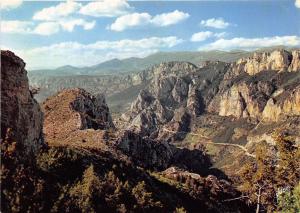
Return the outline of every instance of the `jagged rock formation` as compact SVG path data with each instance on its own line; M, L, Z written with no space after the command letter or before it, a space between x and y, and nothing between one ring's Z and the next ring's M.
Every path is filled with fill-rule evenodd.
M5 146L5 150L16 149L21 152L18 157L28 160L32 159L36 155L40 148L44 145L42 133L43 114L42 113L39 105L33 97L33 95L29 89L27 74L24 61L9 51L1 51L1 144Z
M296 51L292 51L292 60L289 67L289 71L299 71L300 67L300 51L298 50L294 50Z
M83 132L78 130L92 129L97 130L103 130L107 129L114 128L114 125L112 121L111 116L103 95L94 96L82 89L75 88L75 89L64 90L56 95L47 99L43 104L43 108L45 113L44 130L45 136L47 140L61 140L70 139L70 135L74 136L78 134L83 134Z
M299 84L296 88L292 88L286 90L280 94L269 99L262 113L263 119L263 120L271 122L275 122L279 121L280 117L285 116L283 115L290 116L299 116L300 114L300 86Z
M243 58L239 60L233 65L233 69L235 73L240 73L245 72L249 74L250 75L254 75L262 71L270 70L279 71L277 72L290 71L298 71L299 69L299 50L296 50L291 52L284 50L276 50L272 52L265 52L255 53L251 56L247 58Z
M299 115L299 94L297 85L299 84L299 50L295 50L291 52L284 50L277 50L270 52L254 53L251 57L238 60L236 63L228 64L220 62L207 62L200 68L184 62L161 64L152 69L153 78L147 89L141 92L128 113L123 115L124 120L131 121L131 125L144 135L151 134L157 135L157 126L168 124L174 131L187 131L189 127L191 117L198 116L205 111L223 116L233 116L237 118L248 118L258 122L262 120L267 121L277 121L280 115Z
M135 128L140 134L147 135L156 134L161 125L171 122L178 131L186 131L189 125L190 116L195 116L201 114L204 110L206 102L209 102L218 89L217 87L224 74L228 68L228 64L223 62L208 62L206 67L199 68L190 63L184 62L171 62L169 63L163 63L154 67L150 72L153 73L153 77L147 88L140 92L136 101L132 103L130 111L122 116L125 121L131 121L131 126ZM214 70L214 72L210 72L210 70ZM207 98L203 98L205 95Z
M299 89L300 81L299 50L288 51L284 50L276 50L272 52L258 52L247 58L241 59L234 63L212 62L203 63L200 68L184 62L176 62L159 65L148 71L153 76L147 88L141 92L133 103L130 110L122 116L123 120L129 123L128 127L137 133L145 136L149 136L153 139L165 140L180 146L197 149L199 144L212 142L223 143L234 143L246 145L247 153L254 152L256 144L269 138L275 128L294 136L296 141L300 140L300 128L299 124L300 106ZM230 148L222 145L211 149L214 153L216 166L220 168L227 167L233 159L237 158L244 162L245 156L235 147ZM238 165L233 165L238 169Z

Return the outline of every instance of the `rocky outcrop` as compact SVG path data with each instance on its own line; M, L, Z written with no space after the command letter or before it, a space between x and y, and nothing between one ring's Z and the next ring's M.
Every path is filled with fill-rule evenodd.
M45 113L44 130L45 135L47 140L53 140L66 139L70 134L79 130L91 129L98 130L102 130L109 129L114 127L111 116L103 95L94 96L82 89L73 89L65 90L52 97L48 98L43 104L43 108Z
M192 64L187 62L170 62L154 66L152 70L149 71L153 77L149 85L145 90L141 91L136 100L132 103L130 111L122 115L124 120L130 122L130 128L133 128L143 135L157 135L161 125L164 125L171 122L175 129L184 131L188 128L190 117L199 115L204 111L205 105L214 95L217 91L217 87L219 82L222 78L228 67L228 64L221 62L208 62L205 67L199 68Z
M297 64L299 63L299 49L291 52L283 50L278 50L272 52L256 53L251 57L245 59L241 59L237 62L232 64L228 72L224 75L224 79L220 85L218 94L214 97L212 101L208 106L208 111L224 116L233 116L236 118L253 118L257 121L263 120L269 122L278 121L282 115L290 116L299 114L299 102L298 98L299 72L300 70Z
M280 72L285 71L287 71L290 65L292 60L292 56L291 53L285 50L276 50L272 52L255 52L251 57L247 58L243 58L237 61L236 63L233 67L236 73L246 72L250 75L254 75L262 71L268 70L272 70Z
M285 91L278 96L270 98L267 103L262 113L263 119L264 121L271 122L275 122L279 121L280 117L285 116L283 115L290 116L299 116L300 114L300 86L297 87L289 90Z
M295 50L293 51L292 52L292 59L291 63L289 67L289 71L299 71L300 69L300 50Z
M43 115L39 105L33 97L33 95L29 89L28 79L24 61L9 51L1 51L1 144L5 146L4 150L18 149L21 153L17 156L25 160L29 160L33 158L44 144L42 134Z
M242 81L241 83L233 84L230 88L219 93L210 104L207 109L211 112L215 112L222 116L233 116L237 118L245 118L252 117L250 118L260 119L261 114L269 98L275 89L274 85L267 81L262 81L256 82L254 81L250 83L246 81Z

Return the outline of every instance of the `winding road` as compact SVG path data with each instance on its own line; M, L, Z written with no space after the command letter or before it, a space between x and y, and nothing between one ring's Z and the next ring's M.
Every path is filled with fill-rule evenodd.
M244 151L245 155L249 156L250 157L254 158L257 157L253 154L249 153L247 149L243 146L238 144L220 143L216 143L211 141L211 139L200 134L195 133L191 132L184 132L182 131L178 132L174 131L164 128L163 127L163 131L171 133L180 134L180 133L185 134L189 134L195 136L199 136L208 141L204 141L200 142L203 144L207 144L219 146L227 146L236 147Z

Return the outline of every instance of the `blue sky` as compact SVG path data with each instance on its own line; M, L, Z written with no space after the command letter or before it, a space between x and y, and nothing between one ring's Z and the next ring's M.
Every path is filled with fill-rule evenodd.
M83 1L37 1L3 0L1 11L2 18L1 25L1 48L13 50L26 61L28 69L43 68L52 68L68 64L76 66L88 66L114 58L141 57L160 51L195 51L244 49L249 50L277 45L284 45L294 47L300 47L300 0L276 0L256 1L252 0L234 1L141 1L107 0L95 2Z

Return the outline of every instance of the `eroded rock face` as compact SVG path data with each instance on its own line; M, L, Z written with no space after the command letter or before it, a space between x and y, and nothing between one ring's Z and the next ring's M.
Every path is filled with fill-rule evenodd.
M39 104L37 103L29 89L27 74L24 61L9 51L1 51L1 142L5 139L4 143L8 142L17 143L14 145L18 150L22 150L22 152L19 156L25 159L29 159L34 157L42 146L44 146L42 132L43 116ZM3 144L9 146L10 144Z
M289 71L299 71L300 69L300 50L295 50L293 51L292 52L292 59L291 63L289 67Z
M66 138L73 132L80 130L90 129L99 130L97 129L103 130L111 128L115 128L114 127L111 116L103 95L94 96L82 89L75 88L77 89L72 89L64 90L56 95L47 99L43 104L43 108L45 113L44 132L47 139L52 140Z
M280 72L285 71L287 71L291 63L293 57L291 53L285 50L277 50L272 52L268 52L254 53L251 57L247 58L243 58L237 61L235 65L234 64L233 69L236 69L235 73L245 72L249 74L250 75L254 75L262 71L268 70L272 70Z
M221 80L228 67L228 64L221 62L208 62L206 66L199 68L192 64L187 62L170 62L154 66L152 70L148 71L152 73L153 77L149 85L145 90L141 91L136 100L132 103L130 111L124 114L123 115L123 119L130 122L130 128L133 128L143 135L158 135L158 131L161 131L160 126L171 122L171 126L178 130L186 131L188 127L190 117L199 115L204 111L205 103L209 101L217 91L218 82ZM213 73L209 71L214 70Z
M245 118L249 117L257 119L260 119L261 114L268 100L272 93L275 89L271 83L267 81L262 81L249 83L244 81L240 83L231 85L231 88L219 93L210 104L207 109L212 112L215 112L222 116L233 116L237 118Z
M280 117L285 115L290 116L299 116L300 114L300 86L297 87L293 89L289 90L288 90L282 93L278 96L269 99L264 109L262 114L263 118L264 121L273 122L279 121Z
M188 132L192 130L195 117L199 117L204 113L216 114L220 116L232 116L234 120L243 119L252 124L256 124L261 121L268 122L274 122L279 120L284 117L299 115L299 99L298 88L300 76L299 71L299 50L295 50L290 52L285 50L276 50L271 52L256 52L250 57L241 59L236 62L230 64L221 62L207 62L203 64L201 68L194 66L189 63L180 62L164 63L156 66L152 69L148 71L152 79L148 87L139 94L137 99L132 103L130 111L123 115L124 120L130 123L129 128L134 129L142 135L169 141L180 140L185 137L184 132Z

